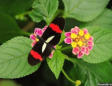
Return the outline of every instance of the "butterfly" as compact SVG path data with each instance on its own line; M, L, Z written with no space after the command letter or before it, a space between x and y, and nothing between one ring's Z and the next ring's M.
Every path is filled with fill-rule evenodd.
M33 66L34 65L38 64L38 63L43 61L44 59L50 55L52 50L55 49L52 47L59 43L61 36L63 30L65 25L65 20L61 17L57 17L59 18L55 18L47 28L41 37L37 36L37 37L39 40L33 47L30 52L28 58L28 63Z

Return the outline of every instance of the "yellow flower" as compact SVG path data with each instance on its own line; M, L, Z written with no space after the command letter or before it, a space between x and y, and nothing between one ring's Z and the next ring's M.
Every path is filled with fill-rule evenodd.
M83 36L84 35L84 31L82 30L80 30L79 33L80 36Z
M76 82L76 86L77 86L81 85L81 81L80 80L76 80L75 84Z
M79 41L78 44L80 47L83 46L83 42L81 41Z
M86 33L84 37L86 37L84 38L88 40L90 38L90 34L88 33L87 34Z
M71 38L74 39L78 36L74 33L71 33Z
M77 43L76 42L72 42L71 44L74 49L77 45Z
M38 41L40 40L36 38L37 43Z

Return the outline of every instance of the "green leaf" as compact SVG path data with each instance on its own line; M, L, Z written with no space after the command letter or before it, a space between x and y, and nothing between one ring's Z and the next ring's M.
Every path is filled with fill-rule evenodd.
M33 0L10 0L12 1L8 0L3 0L5 1L0 0L0 12L5 12L7 14L14 15L22 13L30 8L32 4Z
M96 78L97 76L97 78L100 84L101 83L107 83L112 82L112 78L110 76L112 73L111 69L112 71L112 64L109 62L102 62L104 63L94 64L87 64L88 63L84 64L86 63L82 64L82 65L86 64L85 65L88 69L90 73L91 72Z
M30 74L37 70L39 68L40 64L39 64L35 66L30 66L28 63L28 55L31 49L31 41L30 39L25 37L19 37L21 36L17 37L16 37L8 41L7 42L0 46L0 78L19 78Z
M43 20L43 17L40 13L39 14L37 9L33 9L29 16L31 17L34 22L41 22L39 21Z
M84 86L98 86L98 82L96 78L95 80L95 77L91 74L88 72L88 76L87 74L88 77L86 81Z
M0 43L2 43L10 39L11 38L22 34L22 32L15 21L14 20L11 16L4 14L0 13Z
M75 66L70 70L74 70L71 72L74 73L75 71L75 75L76 79L81 80L82 84L85 84L85 86L97 86L99 82L100 83L108 83L112 82L112 78L110 76L112 73L111 69L112 71L112 65L109 61L101 63L96 64L92 64L85 62L82 60L75 59L73 58L69 58L69 62L70 60L74 65L78 65L76 66ZM72 75L71 77L73 77ZM93 84L95 85L92 85Z
M85 22L90 21L97 17L104 9L108 3L110 1L108 0L102 0L104 1L100 0L63 0L65 7L65 11L64 16L67 17L74 18L80 21L84 21Z
M102 29L98 27L87 27L87 28L92 36L94 37L94 45L92 51L89 52L91 53L87 56L85 55L82 59L87 62L92 63L98 63L103 62L109 60L112 56L112 39L110 38L112 35L112 31L110 30Z
M31 14L30 15L35 22L40 22L41 20L45 20L47 23L48 24L52 21L55 14L57 10L58 6L58 0L35 0L33 4L33 8L34 8Z
M47 59L47 62L49 67L54 74L57 80L62 69L64 62L64 57L66 56L59 51L57 49L53 55L53 58L51 59Z
M90 78L92 76L92 77L95 77L97 81L98 80L99 83L109 83L109 82L112 82L112 78L110 76L112 74L112 71L111 71L112 70L112 64L110 62L103 62L103 63L99 63L99 64L89 64L90 63L80 62L81 65L80 65L80 67L85 69L85 71L88 71L87 74L88 75L88 72L91 74L91 76L89 75ZM82 66L82 67L81 66ZM93 75L92 75L93 74Z
M98 18L93 21L86 24L86 26L98 26L105 29L112 29L112 10L106 9L105 9L103 13L102 12L102 16L101 14Z

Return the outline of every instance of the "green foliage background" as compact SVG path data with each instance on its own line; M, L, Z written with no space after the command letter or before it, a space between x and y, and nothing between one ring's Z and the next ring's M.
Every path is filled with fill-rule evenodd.
M107 8L107 5L111 3L109 0L11 0L13 1L7 0L0 0L0 54L0 78L8 79L12 79L24 77L27 75L29 75L42 68L43 72L42 73L46 75L44 76L40 76L43 77L46 81L47 82L52 82L56 81L57 78L60 83L56 86L64 85L65 86L74 86L75 84L75 80L79 80L82 82L81 86L96 86L100 83L112 83L112 77L111 79L112 69L112 65L111 61L112 57L112 10L111 8ZM51 60L47 58L46 61L43 62L34 66L30 66L27 61L28 55L31 49L31 39L30 41L29 36L32 32L33 34L34 27L44 27L44 25L49 25L56 16L60 16L64 18L66 22L66 23L60 42L57 46L57 48ZM73 54L72 56L71 47L69 46L64 44L63 41L65 37L64 35L65 31L70 31L71 28L75 26L75 25L79 26L81 28L87 28L90 33L94 38L94 47L89 56L84 56L81 60L77 59ZM52 76L51 72L48 72L49 68L51 70L54 75L55 76ZM62 72L64 74L67 79L63 78ZM68 75L68 77L65 75L65 70ZM52 78L49 79L49 77L53 77ZM66 81L68 79L70 82ZM69 79L67 78L69 77L71 78Z

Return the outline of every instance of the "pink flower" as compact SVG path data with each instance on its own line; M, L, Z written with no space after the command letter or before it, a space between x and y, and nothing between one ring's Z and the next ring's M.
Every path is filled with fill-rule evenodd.
M42 28L43 33L47 28L49 26L44 26L44 28Z
M82 58L84 54L83 52L82 54L81 50L78 54L77 58Z
M36 36L33 34L31 34L30 37L31 40L36 40Z
M64 41L65 43L70 44L71 44L72 40L71 38L65 38Z
M42 36L43 32L42 33L42 29L38 28L35 28L34 33L34 35L35 33L37 37L37 35Z
M93 43L92 41L88 41L88 45L91 45L92 47Z
M91 36L89 40L93 41L93 37L92 38Z
M56 48L56 44L55 46L52 47L55 48Z
M88 55L89 55L89 48L86 48L86 50L85 54Z
M34 46L37 42L38 41L33 41L31 45L32 45L33 48Z
M75 48L73 48L72 53L75 55L79 53L79 48L77 47Z
M75 26L75 27L71 29L71 33L73 33L78 34L80 30L79 27Z
M93 48L92 44L91 46L88 46L89 51L90 50L94 49Z
M86 29L84 29L84 34L87 34L88 32L88 30Z
M49 56L50 60L53 56L54 52L54 49Z
M86 49L86 47L84 46L82 47L81 48L81 52L84 53L85 53Z
M85 29L81 29L81 31L79 27L75 26L76 27L72 28L70 32L66 32L65 34L66 38L65 37L64 42L67 44L71 44L71 45L73 48L72 53L75 55L77 55L77 58L81 58L85 55L89 55L90 51L92 50L94 45L93 38L90 34L86 28Z
M66 37L70 37L71 36L71 32L66 32L65 35Z

